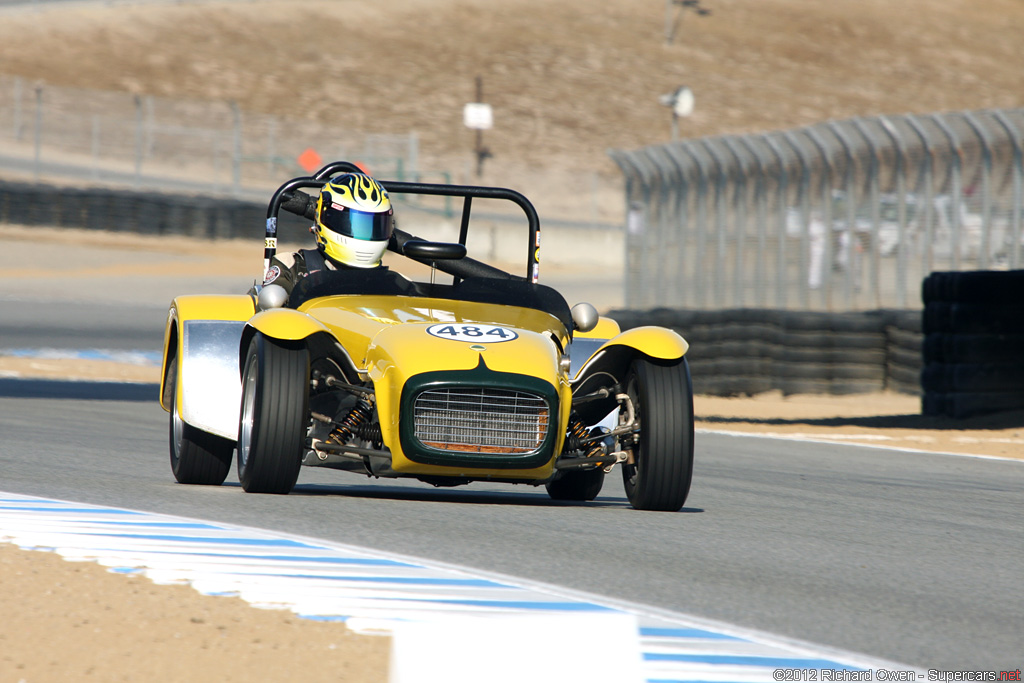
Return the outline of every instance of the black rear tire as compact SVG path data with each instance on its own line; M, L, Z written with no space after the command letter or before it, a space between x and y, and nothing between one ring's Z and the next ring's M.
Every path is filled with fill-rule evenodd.
M595 499L602 489L605 473L601 467L596 469L566 472L559 478L550 482L545 485L550 498L554 500L573 501L591 501Z
M170 460L172 472L179 483L194 485L221 485L225 480L230 467L235 444L231 440L205 432L185 423L177 413L177 385L173 395L169 426L169 440ZM172 378L176 369L173 364L170 370Z
M631 398L640 428L633 451L635 463L622 465L625 491L632 506L638 510L677 511L682 508L688 495L692 477L694 440L694 422L691 378L687 362L684 358L670 365L639 358L634 361L627 379L627 392Z
M308 400L309 362L306 348L289 347L256 333L249 346L242 378L242 392L238 444L238 476L244 490L251 493L287 494L292 490L297 480L303 454L309 417Z

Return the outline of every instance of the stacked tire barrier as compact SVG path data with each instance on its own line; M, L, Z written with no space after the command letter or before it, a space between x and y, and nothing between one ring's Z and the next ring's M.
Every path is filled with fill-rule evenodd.
M624 329L646 325L657 325L676 330L690 343L689 360L695 393L721 396L750 395L776 390L788 394L842 394L865 393L887 390L913 394L920 394L919 376L922 366L922 332L920 311L881 310L844 313L780 311L766 309L696 310L655 309L650 311L614 311L609 314Z
M1024 270L1006 271L934 272L924 280L922 293L924 304L924 368L921 375L923 413L957 418L1024 408Z
M250 238L260 239L265 235L266 205L242 200L175 194L152 193L97 187L68 188L41 184L0 181L0 223L105 230L153 235L182 235L210 239ZM308 240L308 222L282 212L278 227L280 239L288 243Z

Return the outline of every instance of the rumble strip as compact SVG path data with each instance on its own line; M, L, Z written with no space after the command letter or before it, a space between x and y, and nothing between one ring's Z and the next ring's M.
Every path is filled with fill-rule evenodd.
M559 640L516 651L548 651L552 662L569 660L576 675L588 659L605 667L594 676L550 678L559 667L530 660L531 680L645 681L649 683L778 681L780 670L813 670L855 675L908 667L664 611L503 576L324 541L251 528L0 492L0 540L30 549L56 552L69 561L96 561L116 573L144 575L158 584L188 584L204 595L235 595L260 608L286 608L307 619L343 622L355 632L393 634L392 682L398 670L412 671L429 637L432 655L445 641L454 642L459 654L448 657L445 670L450 679L462 681L453 666L475 647L506 648L505 656L490 659L491 666L510 667L507 638L533 632L548 638L555 627ZM573 634L588 645L574 648ZM599 658L600 650L610 652L610 659Z

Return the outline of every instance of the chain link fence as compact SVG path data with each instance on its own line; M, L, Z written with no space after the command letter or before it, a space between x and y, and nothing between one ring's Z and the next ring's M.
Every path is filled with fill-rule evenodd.
M1022 137L1024 109L924 115L884 116L829 122L798 129L763 134L687 140L630 151L614 150L608 152L625 176L627 211L625 301L627 308L763 308L842 311L921 307L921 282L932 270L1019 269L1024 261Z
M221 193L262 199L285 178L305 174L298 158L309 150L316 154L308 163L318 168L320 160L349 159L365 164L373 173L396 179L418 178L419 141L415 133L404 135L366 134L308 121L283 120L267 115L243 111L231 103L182 100L37 84L18 77L0 76L0 167L39 177L76 177L83 182L114 183L134 188L209 193L212 189Z

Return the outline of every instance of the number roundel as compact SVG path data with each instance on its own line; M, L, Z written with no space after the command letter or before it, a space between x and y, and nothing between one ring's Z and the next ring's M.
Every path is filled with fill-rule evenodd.
M479 324L442 323L433 325L427 328L427 333L438 338L459 341L477 343L496 343L510 341L515 339L519 336L514 330L499 326Z

